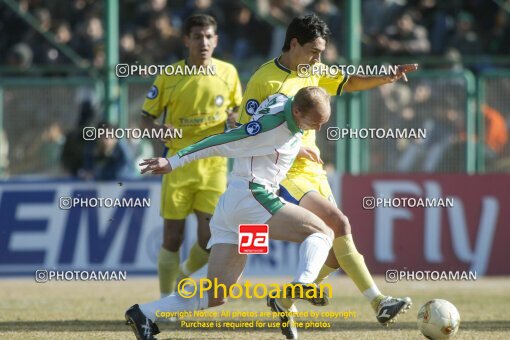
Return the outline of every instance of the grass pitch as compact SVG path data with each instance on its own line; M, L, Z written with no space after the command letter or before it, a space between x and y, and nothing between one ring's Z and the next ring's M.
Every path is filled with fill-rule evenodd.
M135 339L129 327L124 324L124 311L133 304L146 302L159 298L157 277L134 278L129 276L126 282L59 282L37 283L32 279L4 279L0 281L0 339ZM300 339L392 339L424 339L416 326L416 318L419 307L429 299L441 298L451 301L458 309L461 316L461 327L455 339L510 339L510 278L504 277L479 279L473 282L412 282L386 283L382 277L376 278L376 282L383 293L396 296L411 296L414 304L409 312L400 316L396 324L386 328L378 324L369 305L347 277L336 276L327 280L333 287L333 298L329 306L321 308L312 306L304 302L298 302L298 311L352 311L356 316L323 319L297 318L304 324L308 321L330 323L328 328L299 329ZM234 330L222 328L204 329L182 329L179 321L175 323L159 323L162 333L158 335L158 339L285 339L278 328L245 328ZM263 301L256 299L236 299L216 311L231 311L264 312L269 310ZM290 278L249 278L251 283L286 283ZM253 318L232 318L225 317L217 319L202 318L203 321L253 321ZM256 319L268 324L278 320L265 317ZM187 317L180 320L201 320Z

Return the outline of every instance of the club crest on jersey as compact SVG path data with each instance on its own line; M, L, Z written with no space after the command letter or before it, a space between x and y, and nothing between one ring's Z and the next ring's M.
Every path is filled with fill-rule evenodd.
M147 98L152 99L156 98L158 94L158 89L154 84L149 90L147 94Z
M252 121L245 125L245 130L248 135L252 136L256 135L261 132L262 128L261 124L257 121Z
M216 95L215 101L215 105L219 107L224 103L224 99L222 95L218 95L217 97Z
M250 115L254 115L259 105L258 101L254 99L249 99L246 103L245 108L246 112Z

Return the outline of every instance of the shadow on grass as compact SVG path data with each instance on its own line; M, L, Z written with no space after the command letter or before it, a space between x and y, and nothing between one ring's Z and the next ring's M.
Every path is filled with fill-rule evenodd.
M22 321L0 322L0 332L12 331L23 332L38 332L42 331L55 332L87 332L110 331L125 331L129 329L122 320L66 320L64 321ZM365 331L398 330L415 330L417 326L415 322L399 322L386 328L381 326L375 322L356 321L350 320L331 320L322 322L329 322L330 328L319 328L315 327L307 328L301 327L297 330L304 331L317 331L321 332L362 330ZM279 333L279 328L262 328L252 327L232 329L230 328L207 328L203 327L193 328L180 327L180 322L170 323L159 322L160 329L165 332L175 330L175 331L224 332L254 331L263 332L275 332ZM463 330L480 331L510 331L510 320L494 320L492 321L464 321L460 323ZM239 322L239 320L221 320L219 322ZM271 322L266 320L261 320L264 322ZM186 320L188 323L193 321ZM246 322L251 320L242 320ZM302 323L306 324L307 320Z

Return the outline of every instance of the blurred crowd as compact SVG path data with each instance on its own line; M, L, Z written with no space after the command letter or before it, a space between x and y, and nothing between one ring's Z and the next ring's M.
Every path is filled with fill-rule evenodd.
M185 57L186 50L182 42L181 31L185 18L194 13L210 14L216 18L220 40L214 56L236 64L242 79L247 80L255 68L266 60L279 54L287 25L296 16L314 11L327 23L333 33L331 41L322 57L325 63L335 63L342 59L345 35L345 1L323 0L147 0L121 0L119 4L119 47L120 63L169 64ZM510 52L510 13L503 8L510 8L510 0L493 1L483 0L362 0L362 58L380 57L390 60L399 57L433 56L444 57L444 62L434 67L444 70L463 69L463 57L478 56L468 67L475 72L493 67L483 56L491 55L508 56ZM72 123L53 116L56 103L49 104L35 98L30 109L24 97L7 91L4 97L4 110L36 112L34 132L26 133L23 121L15 124L4 119L4 130L0 129L0 176L39 173L47 175L67 175L83 179L109 180L136 176L135 160L158 153L157 145L146 141L102 140L91 142L84 141L81 134L83 126L101 125L100 108L89 100L77 100L75 112L65 113L74 117ZM435 79L383 86L369 93L370 99L366 114L369 127L427 128L427 140L370 141L370 171L427 172L464 170L466 158L466 86L454 79ZM41 31L53 35L56 41L74 51L82 63L102 68L105 61L103 14L105 1L99 0L52 1L48 0L18 0L18 10L31 16ZM32 66L73 65L72 56L53 45L4 3L0 2L0 64L15 69L27 69ZM510 96L510 79L506 78L486 90L488 103L480 103L484 117L485 127L484 147L487 168L510 170L510 144L507 139L510 128ZM9 75L9 69L2 67L0 75ZM46 70L44 75L61 74Z
M241 68L251 68L262 60L278 54L286 27L293 17L313 11L327 22L333 33L333 40L324 56L325 61L334 62L342 55L344 37L345 1L323 0L255 0L251 1L229 0L124 0L120 2L120 63L171 63L184 57L185 51L182 45L181 28L186 17L193 13L206 13L215 17L219 25L220 42L215 56L229 60ZM470 56L484 54L504 55L510 53L510 14L502 7L510 5L510 0L503 0L499 2L483 0L362 0L362 30L363 56L408 56L425 55ZM49 1L41 0L19 0L18 5L20 11L33 17L43 32L51 33L57 41L73 50L90 65L100 67L104 65L104 42L105 30L102 19L104 1L94 0ZM5 4L0 4L0 50L5 52L0 57L0 64L23 68L33 65L71 65L71 59L50 43Z
M466 167L468 138L472 138L471 142L479 144L479 148L483 148L484 162L487 171L509 171L508 160L510 160L510 145L509 140L510 122L508 109L510 101L493 95L487 97L488 103L481 104L480 111L483 116L484 136L482 144L467 133L467 99L464 81L460 78L446 78L442 79L415 79L409 84L397 83L381 87L370 93L369 106L366 113L369 118L368 126L377 128L420 129L426 129L426 139L405 139L369 140L371 172L464 172ZM510 91L510 79L505 79L489 86L488 91L492 90L496 84L503 90Z

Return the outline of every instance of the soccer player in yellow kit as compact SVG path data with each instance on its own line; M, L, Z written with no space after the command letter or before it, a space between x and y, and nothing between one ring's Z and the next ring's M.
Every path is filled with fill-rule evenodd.
M195 65L198 75L159 75L148 92L143 108L142 126L154 129L182 129L182 139L166 140L164 157L171 157L179 150L197 142L208 136L224 132L226 121L235 126L236 116L233 109L239 107L242 99L241 85L235 66L211 57L218 42L216 19L206 15L194 15L187 19L184 28L184 42L189 51L189 58L173 64L175 70L184 70ZM167 296L175 290L177 279L188 276L202 267L207 263L209 254L206 249L210 237L209 222L220 197L226 189L227 159L223 157L214 157L195 161L162 177L161 214L164 220L163 242L158 258L158 271L161 296ZM194 212L198 220L198 242L192 246L188 259L181 265L179 251L182 244L186 217ZM162 115L164 125L158 125L153 121Z
M365 263L362 255L358 253L353 240L349 220L336 206L320 157L320 152L315 142L315 131L305 131L300 152L287 176L280 185L280 196L288 201L303 207L319 216L335 233L332 250L316 281L318 283L325 279L330 273L341 267L354 282L358 288L370 302L377 315L378 322L385 325L394 321L396 316L410 307L411 303L409 298L393 298L382 294L375 284ZM416 65L401 65L397 74L390 76L375 76L371 77L357 76L345 77L341 74L333 75L298 75L297 70L299 64L311 65L320 62L321 53L325 50L330 32L326 24L314 14L294 19L288 27L282 53L279 57L265 63L253 74L244 93L239 121L242 125L248 122L260 103L269 96L276 93L292 96L300 89L307 86L321 86L331 95L339 95L344 91L354 91L365 90L398 80L408 72L416 69ZM280 311L287 311L291 306L291 300L277 300L276 308ZM272 300L271 307L275 306Z

